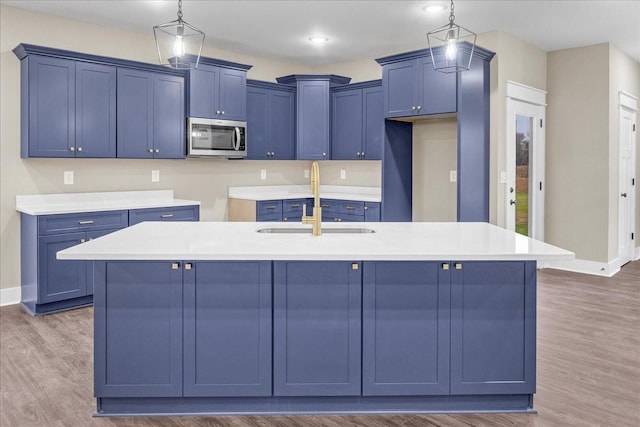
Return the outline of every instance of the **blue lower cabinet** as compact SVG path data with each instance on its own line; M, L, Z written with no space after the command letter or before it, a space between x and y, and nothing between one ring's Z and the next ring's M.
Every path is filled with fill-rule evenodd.
M186 263L184 267L184 396L270 396L272 388L271 361L271 262L208 262Z
M95 262L94 327L94 391L96 397L182 397L183 379L183 363L182 270L180 262L154 261L123 261L105 262Z
M365 222L380 222L381 218L381 202L365 202L365 210L364 214L365 218L364 217Z
M361 394L361 263L308 261L292 262L274 262L274 289L273 366L274 396L352 396Z
M199 214L200 212L199 205L192 205L190 206L167 207L155 208L133 209L129 211L129 226L131 226L141 222L148 221L199 221Z
M87 296L87 262L79 260L56 260L57 252L79 244L86 239L86 233L80 232L38 237L38 257L40 261L38 265L39 272L38 295L37 303L42 304Z
M449 270L443 270L438 262L365 262L363 268L363 356L362 379L363 395L449 395Z
M536 360L536 262L490 262L467 262L457 263L451 274L451 394L459 395L484 394L530 394L535 392Z

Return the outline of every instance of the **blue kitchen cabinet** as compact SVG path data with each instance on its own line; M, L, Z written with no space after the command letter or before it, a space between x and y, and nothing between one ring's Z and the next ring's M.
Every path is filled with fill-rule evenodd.
M384 126L383 103L383 93L380 81L374 81L355 84L336 88L332 92L332 121L331 158L338 160L380 160L382 156L382 149Z
M184 396L272 396L271 326L272 310L271 291L271 261L254 262L200 262L184 264Z
M146 221L199 221L199 205L191 205L187 206L162 207L156 208L133 209L129 210L129 215L128 220L130 226Z
M246 76L249 66L202 57L197 68L190 70L188 74L189 97L188 102L188 116L193 117L245 121L247 116L247 97Z
M531 394L535 392L536 358L536 263L532 261L524 262L464 262L452 264L451 277L451 395L507 394Z
M380 222L381 218L381 202L365 202L364 213L365 218L364 219L365 222Z
M297 262L275 261L274 266L273 349L273 381L274 396L356 396L361 394L361 262L333 262L303 261Z
M282 213L282 221L287 222L301 222L303 214L304 209L306 206L306 215L312 215L314 201L312 197L307 199L287 199L282 201L283 206Z
M282 221L282 200L266 200L262 201L256 201L256 221L264 221L277 222Z
M288 86L256 81L249 81L247 87L247 159L264 160L295 160L295 89Z
M322 215L322 220L326 222L362 222L366 221L373 222L380 222L380 202L369 202L329 199L321 199Z
M330 110L330 88L347 84L351 78L333 75L291 75L277 78L278 83L295 86L296 90L296 158L302 160L325 160L330 159L330 140L331 128L330 121L331 117Z
M449 395L449 270L444 270L439 262L365 262L363 266L363 395Z
M95 266L94 324L94 393L96 397L181 397L183 392L183 299L182 270L180 262L154 261L96 261Z
M29 55L21 59L21 157L115 157L116 153L116 119L115 115L116 99L116 88L115 67L45 56Z
M38 303L43 304L87 296L87 262L74 260L56 260L57 252L79 244L86 239L86 233L80 233L69 233L39 237L38 242L38 270L38 275L41 279L38 288Z
M167 75L143 70L117 68L117 156L125 158L185 158L184 78L180 76Z
M446 74L433 70L430 56L416 58L383 64L384 112L386 118L449 113L456 112L456 101L457 73ZM387 58L381 60L387 62Z

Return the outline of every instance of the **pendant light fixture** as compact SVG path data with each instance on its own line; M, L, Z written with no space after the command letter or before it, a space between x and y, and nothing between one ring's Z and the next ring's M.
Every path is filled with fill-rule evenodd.
M431 55L434 70L446 73L451 73L469 70L475 47L476 41L476 34L459 25L455 24L454 5L453 0L451 0L449 23L442 26L427 33L427 38ZM440 46L444 46L444 52L440 51Z
M204 42L205 34L201 31L183 20L182 5L182 0L178 0L178 5L177 20L154 26L153 28L158 54L160 64L177 69L188 69L197 68Z

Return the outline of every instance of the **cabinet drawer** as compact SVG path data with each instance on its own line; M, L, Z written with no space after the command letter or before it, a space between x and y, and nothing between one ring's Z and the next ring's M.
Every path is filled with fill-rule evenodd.
M312 212L313 204L313 199L292 199L288 200L283 200L283 213L288 213L290 217L293 212L302 216L302 211L303 205L306 205L307 212L310 213Z
M321 199L320 203L322 210L323 215L328 214L332 214L336 213L336 215L339 211L339 206L341 202L340 200L330 199Z
M193 204L193 206L159 208L140 209L129 210L129 225L131 226L144 221L199 221L199 206Z
M39 235L46 235L63 233L81 231L87 231L109 229L117 229L127 227L128 223L128 211L122 210L121 211L95 212L49 215L38 217L38 225Z
M339 212L346 215L355 215L364 216L365 211L364 206L364 202L358 201L342 201L339 205Z
M264 201L260 201L256 202L256 216L259 218L265 215L279 214L280 216L282 213L282 200L268 200Z
M258 216L256 220L256 221L261 222L281 222L282 220L282 215L283 214L280 213L276 214L263 214Z

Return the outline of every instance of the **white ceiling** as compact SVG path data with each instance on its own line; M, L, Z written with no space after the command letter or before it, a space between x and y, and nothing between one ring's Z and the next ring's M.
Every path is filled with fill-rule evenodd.
M321 66L368 58L374 58L426 47L426 32L448 22L449 2L440 0L406 1L350 1L328 0L321 1L293 0L285 1L253 0L217 1L183 0L184 20L206 32L206 44L220 49L313 66ZM606 42L613 43L640 63L640 0L614 1L514 0L508 1L456 0L455 5L456 23L478 33L498 30L506 32L545 51L551 51ZM32 0L10 1L0 0L1 4L93 23L151 34L153 25L176 19L177 0L142 0L38 1ZM431 16L422 11L422 7L433 2L446 4L446 10ZM310 44L308 36L322 33L331 39L321 47Z

